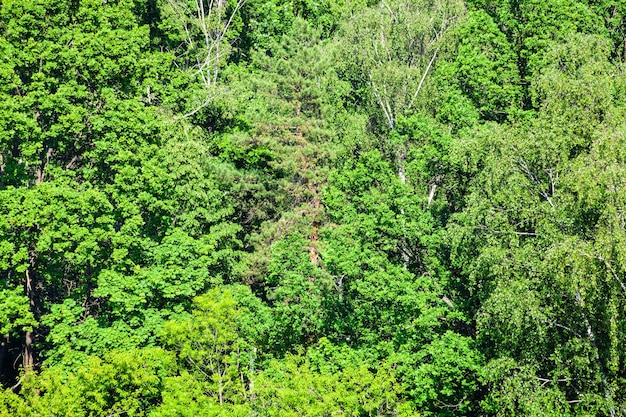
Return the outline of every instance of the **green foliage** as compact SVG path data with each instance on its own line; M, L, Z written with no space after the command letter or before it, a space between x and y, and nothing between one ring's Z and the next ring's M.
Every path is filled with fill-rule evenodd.
M23 295L20 288L6 289L0 290L0 297L3 301L0 305L0 335L6 336L13 335L28 329L32 330L37 324L32 313L29 308L28 302L28 298Z
M7 170L2 182L6 185L17 185L41 181L54 167L57 175L60 167L77 169L93 162L86 154L97 148L98 139L113 142L111 134L115 129L110 117L122 109L129 111L131 106L135 107L160 103L161 98L173 92L166 86L173 74L168 71L173 57L167 53L151 53L148 26L140 26L128 2L96 6L96 2L83 2L74 6L71 2L9 2L2 7L2 54L14 57L4 73L2 95L2 147L3 170Z
M272 362L266 371L256 376L254 380L255 391L258 396L252 404L258 410L269 416L325 416L337 414L346 414L354 416L413 416L418 415L410 402L404 401L401 386L397 383L393 369L386 363L381 363L376 372L372 372L364 366L349 368L333 373L322 373L314 371L308 361L299 356L289 356L282 362Z
M332 278L322 270L316 267L311 261L306 239L301 234L292 234L277 242L272 247L272 254L268 264L268 275L266 279L267 297L273 306L272 311L274 318L274 329L270 340L275 350L289 349L293 347L314 341L327 331L331 320L328 316L329 304L333 303L334 285Z
M478 9L483 10L491 16L511 45L517 61L517 68L522 86L522 108L531 109L531 103L527 88L529 84L541 70L545 52L553 45L564 42L572 34L577 32L587 34L604 32L603 18L599 15L594 13L589 5L584 2L565 0L535 1L526 1L522 2L505 0L474 0L467 3Z
M246 2L241 11L241 16L245 29L240 33L241 38L237 44L239 48L237 59L245 61L249 60L249 53L254 50L267 50L274 41L290 31L291 26L300 18L305 20L321 31L323 38L327 38L334 34L339 25L352 13L364 8L366 2L362 0L334 0L312 1L308 0L286 1L266 1L252 0Z
M562 380L555 378L538 378L535 370L528 366L522 367L517 366L514 360L505 357L491 363L484 371L489 381L493 381L495 386L491 387L491 394L489 398L483 405L485 410L495 416L512 416L521 414L531 416L567 416L572 415L566 399L558 389L558 385L562 384Z
M412 358L402 358L403 355L410 355L405 351L392 358L398 360L398 373L404 380L404 386L408 388L411 397L425 416L432 415L444 416L461 415L470 415L478 408L473 403L479 383L477 377L482 367L482 359L480 353L475 350L473 340L451 331L447 331L429 343L423 346L419 352L414 353Z
M263 307L258 303L250 303L253 299L243 291L234 287L244 304L240 305L229 289L215 288L205 294L194 299L194 309L190 317L168 322L163 331L162 337L166 345L174 349L181 367L188 369L168 382L172 386L167 390L176 389L182 381L188 380L192 374L195 382L190 385L197 386L209 399L207 404L241 404L252 395L245 381L257 351L251 344L260 335L251 333L260 331L264 323L260 320L264 313ZM170 407L177 407L178 402L173 395L172 404L164 403L163 413ZM256 310L251 311L246 308L245 303Z
M615 69L609 62L609 43L605 38L591 35L573 35L563 43L555 46L547 51L543 67L532 88L532 95L535 106L540 107L544 115L551 116L554 123L562 126L566 129L571 126L571 133L582 138L589 138L594 125L603 121L606 113L610 111L614 101L617 88Z
M626 150L623 2L554 0L395 1L337 0L260 1L150 0L108 1L6 0L0 6L0 268L0 384L0 416L104 416L333 416L621 416L626 414L625 334Z
M469 295L477 309L478 340L492 359L489 366L500 371L486 375L491 390L486 403L505 414L550 415L596 413L603 415L615 411L615 396L622 395L617 387L621 378L613 370L619 360L617 351L620 303L615 291L623 293L623 287L612 272L614 259L597 246L604 236L600 206L586 206L587 190L607 189L609 182L602 185L596 180L590 189L585 186L590 176L579 171L580 164L596 165L602 158L593 155L600 143L620 137L622 128L612 122L613 103L611 70L606 58L589 58L589 50L577 50L572 44L571 55L559 47L553 50L560 55L558 69L547 63L536 84L551 83L544 91L543 109L537 119L505 128L487 126L472 140L478 157L463 157L470 171L476 169L466 208L450 226L453 254L452 261L468 280ZM578 37L577 43L584 45L595 42L597 37ZM613 225L610 240L622 235ZM596 100L603 112L593 111ZM606 49L595 48L599 55L606 54ZM587 96L596 87L598 95ZM585 108L576 111L578 104ZM590 83L582 87L576 83Z
M0 407L4 406L9 415L32 416L42 415L51 416L91 417L122 413L137 416L145 416L147 410L153 407L160 399L163 380L172 371L173 357L162 350L154 348L145 350L124 352L113 352L101 358L90 357L85 364L73 370L70 375L57 368L46 369L39 375L26 376L19 395L7 392L3 394Z
M463 120L461 107L464 102L457 97L459 93L468 98L479 113L482 119L504 121L509 113L515 113L521 106L521 83L515 55L509 42L490 16L482 10L468 12L463 23L454 30L455 46L450 52L453 57L450 62L441 63L437 69L437 77L446 98L447 104L440 111L439 118L453 124L457 124Z

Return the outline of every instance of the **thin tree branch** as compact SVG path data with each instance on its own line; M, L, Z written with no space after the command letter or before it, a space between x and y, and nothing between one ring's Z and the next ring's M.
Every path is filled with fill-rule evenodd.
M426 77L433 63L436 58L438 51L438 49L436 49L431 58L427 67L424 72L422 76L419 84L407 108L407 111L411 109L414 101L420 92Z

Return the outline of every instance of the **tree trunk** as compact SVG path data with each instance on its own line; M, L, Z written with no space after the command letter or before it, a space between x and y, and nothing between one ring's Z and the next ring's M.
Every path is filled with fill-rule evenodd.
M23 354L23 364L24 372L28 373L33 370L34 362L33 339L33 335L31 331L26 331L25 338L25 342ZM35 306L34 287L35 283L32 275L30 269L26 269L26 274L25 291L28 298L31 311L35 312Z
M594 358L600 374L602 383L604 390L604 396L609 403L610 417L616 417L616 412L614 407L610 388L605 370L600 358L600 353L596 341L595 335L590 322L586 315L584 314L582 297L579 290L576 291L576 299L579 306L581 308L583 321L586 328L587 335L590 343L595 352L595 358Z
M5 361L6 354L8 349L9 337L5 336L0 339L0 383L5 383L5 376L6 376L4 363Z

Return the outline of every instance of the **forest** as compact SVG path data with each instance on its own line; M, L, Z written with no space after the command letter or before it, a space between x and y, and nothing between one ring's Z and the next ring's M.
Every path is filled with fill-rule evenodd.
M0 417L391 416L626 417L626 4L624 0L1 0L0 13Z

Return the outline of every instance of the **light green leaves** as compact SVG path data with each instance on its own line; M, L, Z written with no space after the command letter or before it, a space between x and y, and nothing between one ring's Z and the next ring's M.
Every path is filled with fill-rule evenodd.
M28 298L24 296L21 288L16 288L12 289L4 289L0 290L0 298L2 302L0 305L0 338L18 334L25 330L31 331L37 324L32 313L28 302Z

